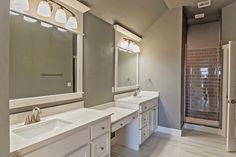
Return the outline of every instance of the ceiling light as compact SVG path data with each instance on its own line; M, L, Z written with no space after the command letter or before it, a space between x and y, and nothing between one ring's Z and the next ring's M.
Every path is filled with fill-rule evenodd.
M23 19L28 22L33 23L37 22L37 20L27 16L24 16Z
M43 22L41 22L41 26L48 28L52 28L53 26L53 25Z
M66 14L64 10L60 8L61 9L57 9L55 16L55 21L59 23L64 23L64 25L67 21L67 19Z
M128 40L125 40L120 43L120 47L123 49L128 50L129 46L129 44Z
M23 11L28 11L29 9L29 1L27 0L13 0L13 8L17 10L18 11L22 12Z
M15 16L19 15L19 13L12 11L8 12L11 14L9 15L15 15Z
M78 25L77 20L75 16L71 16L71 18L70 16L66 24L66 28L71 29L77 29L78 27Z
M58 28L58 31L65 32L66 32L68 31L62 28Z
M38 6L37 10L37 14L43 17L50 17L52 13L51 8L48 2L46 1L41 1Z

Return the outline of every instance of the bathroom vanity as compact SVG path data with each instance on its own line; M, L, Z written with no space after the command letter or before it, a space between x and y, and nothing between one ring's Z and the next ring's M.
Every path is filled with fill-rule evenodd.
M82 108L80 109L63 113L48 117L43 118L41 122L29 125L20 124L12 125L10 128L10 134L11 144L10 148L12 157L50 157L48 156L57 157L110 157L110 139L111 125L110 114L108 113L95 110Z
M136 141L132 147L132 148L138 150L140 145L144 143L146 139L147 139L154 133L157 128L158 124L158 104L159 92L155 92L143 91L136 96L131 95L120 98L115 99L116 103L116 106L124 108L135 109L133 110L138 110L138 123L133 125L133 129L131 130L138 130L138 138L133 134L132 133L128 136L124 136L124 132L128 132L127 131L123 131L123 132L118 134L119 136L118 140L119 139L121 139L119 143L122 144L125 142L130 141L128 140L132 141L136 140L136 138L138 139L138 145ZM125 140L124 137L129 139Z

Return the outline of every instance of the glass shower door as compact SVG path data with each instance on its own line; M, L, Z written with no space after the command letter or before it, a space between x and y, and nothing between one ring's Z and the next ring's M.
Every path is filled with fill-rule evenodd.
M214 127L220 127L221 107L221 85L222 69L221 52L220 48L209 48L205 49L201 49L187 50L186 55L186 64L185 79L186 77L185 86L185 99L186 105L185 118L185 122L209 126Z

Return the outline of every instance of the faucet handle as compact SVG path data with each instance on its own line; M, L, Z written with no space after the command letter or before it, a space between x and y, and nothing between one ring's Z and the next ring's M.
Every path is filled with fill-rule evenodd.
M34 107L33 110L33 116L34 122L40 122L41 121L40 114L42 113L39 107Z
M28 125L32 123L32 115L30 113L28 116L27 114L25 121L25 125Z

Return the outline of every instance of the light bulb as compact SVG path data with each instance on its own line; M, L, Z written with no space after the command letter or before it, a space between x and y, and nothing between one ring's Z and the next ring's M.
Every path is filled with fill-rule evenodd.
M129 46L129 44L127 40L125 40L120 43L120 47L123 49L128 50Z
M13 11L8 12L11 14L9 15L13 15L16 16L20 14Z
M48 2L46 1L41 1L38 6L37 10L37 14L43 17L50 17L52 13L51 10L51 8Z
M55 21L59 23L64 23L65 24L67 20L66 14L64 10L62 9L57 9L55 16Z
M48 28L52 28L53 26L53 25L43 22L41 22L41 26Z
M28 22L33 23L37 22L37 20L27 16L24 16L23 19Z
M133 52L138 53L140 52L140 48L136 43L133 50Z
M18 11L22 12L27 11L29 11L29 1L27 0L13 0L13 8L17 10Z
M75 16L71 16L71 18L70 16L66 24L66 28L71 29L77 29L78 27L78 25L77 20Z
M58 28L58 31L65 32L66 32L68 31L62 28Z
M129 45L128 49L133 52L134 52L135 44L134 42L131 42Z

